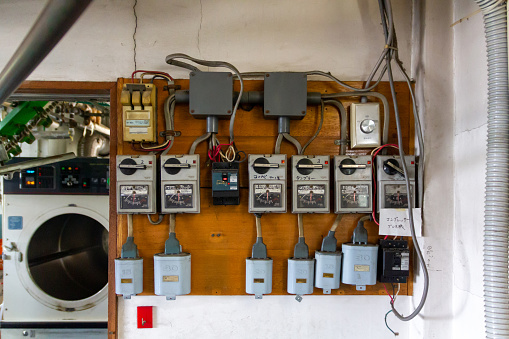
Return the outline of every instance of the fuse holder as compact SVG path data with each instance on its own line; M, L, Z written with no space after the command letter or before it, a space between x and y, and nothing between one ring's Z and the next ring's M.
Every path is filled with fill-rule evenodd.
M130 299L132 295L135 295L143 292L143 258L117 258L115 261L115 288L116 294L123 295L123 299Z
M191 254L187 253L173 254L169 255L167 254L162 253L154 255L154 290L156 295L166 296L166 300L175 300L177 295L185 295L191 293Z
M272 276L273 260L270 258L260 259L246 258L246 294L254 294L256 299L262 299L263 294L270 294L272 291Z

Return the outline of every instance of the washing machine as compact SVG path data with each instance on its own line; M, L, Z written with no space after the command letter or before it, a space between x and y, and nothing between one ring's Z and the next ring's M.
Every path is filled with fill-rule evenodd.
M0 324L2 338L15 337L55 338L60 337L107 337L107 319L109 176L108 159L78 158L52 164L24 170L14 175L11 180L3 179L3 205L2 228L4 271L4 296L3 319ZM29 158L20 158L13 161L23 161Z

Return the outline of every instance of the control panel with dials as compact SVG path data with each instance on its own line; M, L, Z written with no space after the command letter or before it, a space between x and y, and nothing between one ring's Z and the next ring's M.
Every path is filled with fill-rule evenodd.
M249 213L265 213L276 212L285 213L287 209L286 196L287 177L286 154L257 155L251 154L248 158L249 186Z
M330 196L330 168L329 166L330 156L300 155L293 155L292 160L292 213L330 213L330 207L329 198Z
M75 158L75 159L57 162L49 165L38 166L33 168L25 169L18 173L14 173L11 180L4 179L4 194L58 194L93 195L109 195L109 159L85 158ZM38 158L14 158L10 160L8 164L12 164L36 159Z
M409 197L406 186L404 174L402 166L402 161L399 156L389 156L377 156L377 179L378 185L377 190L378 206L378 210L388 208L408 208ZM416 207L415 203L416 199L415 184L415 174L416 168L415 157L411 155L407 155L404 159L409 177L411 193L410 196L413 202L412 206Z
M365 148L374 148L380 146L381 142L380 123L380 110L379 103L371 103L352 103L350 107L350 138L351 143L350 145L352 149Z
M368 213L372 212L372 163L371 156L354 156L340 155L334 157L335 194L335 213Z
M156 213L156 168L157 164L155 155L118 155L116 159L117 169L117 213L136 214L152 214Z
M161 211L164 213L200 213L200 177L199 172L200 168L199 155L166 155L161 157Z

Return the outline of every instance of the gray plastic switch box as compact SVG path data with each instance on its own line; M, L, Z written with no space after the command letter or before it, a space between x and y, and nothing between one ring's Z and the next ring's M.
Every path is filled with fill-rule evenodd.
M280 117L286 117L293 120L294 119L299 120L305 117L307 109L307 77L306 73L290 72L274 72L265 74L264 83L264 108L263 110L265 119L277 119Z
M335 213L371 213L373 201L372 190L372 161L371 156L354 156L340 155L334 157L335 194Z
M270 258L264 259L260 259L246 258L246 294L254 294L256 299L262 299L264 294L270 294L272 291L272 274L273 260Z
M154 290L156 295L166 296L166 300L175 300L177 295L185 295L191 293L191 255L188 253L183 253L172 255L161 253L154 255Z
M115 293L122 295L124 299L130 299L132 295L136 295L143 292L143 258L118 258L114 260L115 262Z
M381 145L380 120L380 110L379 103L369 102L371 103L352 103L350 107L350 129L351 147L352 149L367 148L374 148Z
M346 243L342 245L343 256L342 273L342 283L352 285L356 285L356 289L360 291L366 291L366 285L376 285L378 249L378 245L370 244L362 244Z
M379 156L377 158L377 177L378 185L377 189L378 209L395 208L399 209L404 208L408 208L408 196L402 166L401 160L399 156ZM413 155L404 156L409 178L413 207L417 207L416 202L415 177L416 169L415 158Z
M328 155L324 156L316 155L294 155L292 158L292 213L330 213L330 169L329 164L330 158Z
M268 213L272 212L285 213L287 210L287 175L286 154L258 155L251 154L248 158L249 186L249 213Z
M301 259L290 258L288 261L287 290L289 294L296 294L296 300L300 302L302 299L301 295L311 294L313 293L314 283L314 273L315 259Z
M225 72L190 72L189 89L189 106L190 114L195 118L204 119L208 116L216 116L220 118L228 118L232 115L233 99L233 78L231 73Z
M323 289L323 294L330 294L332 289L338 289L340 286L340 277L341 267L342 253L338 251L336 252L328 252L316 251L315 254L316 265L315 276L315 287Z
M161 166L160 170L161 176L161 209L162 213L200 213L200 166L199 155L167 155L161 157Z
M122 214L152 214L156 213L156 168L157 164L155 155L117 155L116 159L117 171L117 180L116 184L117 192L117 213Z

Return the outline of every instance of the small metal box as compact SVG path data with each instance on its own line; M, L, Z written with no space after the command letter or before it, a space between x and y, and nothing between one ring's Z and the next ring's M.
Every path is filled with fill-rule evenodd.
M377 266L378 245L368 244L346 243L342 245L343 258L342 271L342 283L352 285L356 285L356 289L360 291L366 290L366 285L376 285Z
M306 115L307 107L307 75L304 73L288 72L274 72L265 74L264 83L264 117L267 119L276 119L280 117L288 117L291 119L302 119Z
M199 155L167 155L161 157L161 209L162 213L200 213L200 166Z
M221 118L228 118L231 116L233 107L233 81L232 74L227 72L190 72L189 93L189 105L190 113L194 118L204 119L208 116L217 116Z
M289 258L288 261L287 290L288 293L297 295L296 299L301 302L302 298L301 295L311 294L313 293L314 283L314 273L315 259L301 259Z
M388 208L408 208L408 195L402 168L401 160L399 156L391 156L387 155L383 156L379 155L377 158L377 177L378 185L377 190L378 206L378 210ZM415 172L416 168L414 155L408 155L404 157L409 177L412 201L413 202L412 206L416 208Z
M156 295L166 296L166 300L175 300L177 295L185 295L191 293L191 255L188 253L184 253L168 255L163 253L154 255L154 290Z
M315 251L316 266L315 275L315 287L323 289L323 294L330 294L332 289L338 289L340 286L340 277L341 267L342 253L338 251L336 252L331 252Z
M372 191L372 164L371 156L351 156L341 155L334 157L335 194L335 213L371 213L373 200Z
M156 213L156 188L155 184L156 180L156 155L119 155L116 157L117 165L117 181L116 185L117 191L117 213L122 214L152 214Z
M246 294L254 294L256 299L262 299L263 294L270 294L272 291L272 274L273 260L270 258L262 259L246 258Z
M351 147L352 149L365 148L374 148L381 145L380 120L380 112L379 103L352 103L350 107L350 129Z
M255 155L251 154L248 158L249 186L249 213L263 213L276 212L285 213L287 209L287 201L286 197L287 187L287 179L286 154L262 155Z
M329 156L295 155L292 158L292 213L330 213L330 177Z
M132 295L135 295L143 292L143 258L118 258L114 260L115 262L115 290L116 294L123 295L124 299L130 299Z

